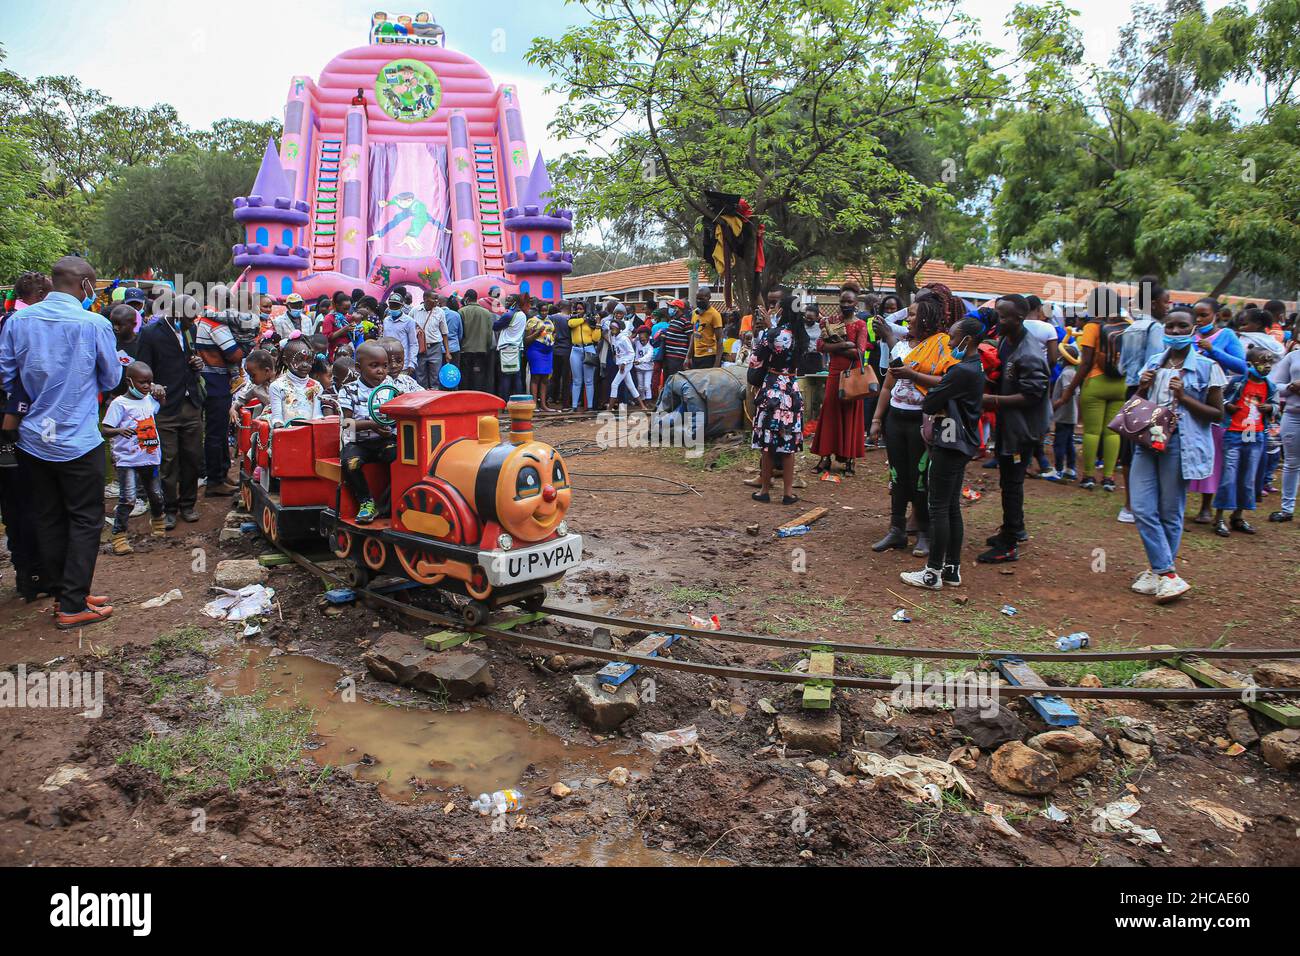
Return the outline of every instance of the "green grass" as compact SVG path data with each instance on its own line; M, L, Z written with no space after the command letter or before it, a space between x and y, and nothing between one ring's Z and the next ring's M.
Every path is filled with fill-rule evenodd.
M135 745L119 758L118 763L139 766L156 773L168 791L194 793L223 785L233 791L253 780L264 779L297 763L313 727L313 713L303 709L286 710L265 708L260 697L236 697L228 700L222 713L210 723L169 736L154 737Z
M737 589L728 587L715 587L699 585L689 586L672 587L665 596L671 604L696 606L714 601L723 600L735 594Z
M203 629L190 625L182 625L162 634L154 641L148 656L151 663L156 666L168 658L179 654L202 651L202 642L209 635Z

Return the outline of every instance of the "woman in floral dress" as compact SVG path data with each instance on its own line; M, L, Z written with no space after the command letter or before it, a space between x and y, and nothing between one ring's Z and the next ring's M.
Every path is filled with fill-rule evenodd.
M776 459L780 459L783 483L783 506L795 503L798 499L792 492L795 455L803 449L803 430L802 399L796 381L800 358L808 349L808 337L803 318L796 312L793 294L786 290L780 301L780 311L776 323L761 334L754 347L748 367L763 370L763 382L757 388L751 447L761 450L760 489L752 495L754 500L765 503L770 502L770 490Z

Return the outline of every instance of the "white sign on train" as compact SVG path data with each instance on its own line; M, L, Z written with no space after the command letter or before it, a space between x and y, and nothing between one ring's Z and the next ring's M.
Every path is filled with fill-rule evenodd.
M526 581L549 578L567 571L582 561L582 537L577 534L569 534L544 544L515 551L497 552L482 555L480 562L484 568L489 581L494 587Z

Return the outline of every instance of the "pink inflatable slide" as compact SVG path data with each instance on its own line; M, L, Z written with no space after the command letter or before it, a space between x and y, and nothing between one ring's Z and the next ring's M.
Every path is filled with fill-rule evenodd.
M250 195L234 199L234 216L244 230L244 241L233 248L235 265L246 268L246 280L259 291L280 298L294 291L308 298L359 288L379 298L398 286L430 287L446 295L473 287L483 296L493 287L555 302L562 298L562 277L572 271L572 254L562 251L562 237L573 229L572 212L552 207L552 186L540 152L530 165L517 92L513 85L496 86L480 64L444 45L443 31L426 12L413 17L375 14L369 44L340 54L327 65L318 80L294 76L284 114L284 130L279 154L270 141Z

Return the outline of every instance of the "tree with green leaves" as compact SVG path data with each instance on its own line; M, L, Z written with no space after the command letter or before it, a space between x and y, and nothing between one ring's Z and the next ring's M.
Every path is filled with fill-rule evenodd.
M1011 79L991 65L999 51L978 39L976 25L951 2L922 0L662 0L636 5L614 0L584 3L592 18L556 39L537 39L528 53L529 61L550 71L569 98L550 125L555 135L590 142L591 150L562 158L557 177L561 201L575 206L584 221L603 220L667 232L694 242L707 211L705 190L742 194L766 229L767 266L759 283L764 290L791 272L818 261L853 256L891 236L897 223L928 203L951 204L943 182L923 182L892 158L888 144L930 124L938 113L988 107L1015 95Z
M39 172L34 158L24 143L6 132L0 134L0 282L10 283L24 271L47 271L52 263L69 249L67 238L59 228L48 220L37 201L32 198L39 188Z
M126 170L102 190L91 238L94 259L103 274L134 275L152 267L167 275L180 274L201 281L233 279L236 272L231 260L231 247L240 240L239 226L231 216L231 198L243 193L256 176L260 158L193 149L168 156L155 166L137 166Z

